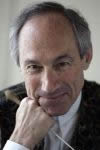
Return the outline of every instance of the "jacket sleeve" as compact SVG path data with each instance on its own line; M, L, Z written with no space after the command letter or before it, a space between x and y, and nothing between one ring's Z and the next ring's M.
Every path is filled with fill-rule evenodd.
M26 92L25 87L23 83L21 83L16 85L15 85L5 89L1 91L0 92L0 150L2 150L2 149L12 133L15 125L15 118L17 109L19 105L18 105L23 98L26 97Z

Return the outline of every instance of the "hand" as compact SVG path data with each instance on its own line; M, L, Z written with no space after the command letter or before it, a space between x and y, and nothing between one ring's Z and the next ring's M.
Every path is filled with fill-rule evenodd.
M41 139L46 135L48 131L52 126L54 124L54 120L39 106L37 104L35 101L35 100L28 98L24 98L21 103L17 111L16 116L16 123L15 128L10 138L10 140L11 140L24 146L28 148L33 149L36 144L38 144Z

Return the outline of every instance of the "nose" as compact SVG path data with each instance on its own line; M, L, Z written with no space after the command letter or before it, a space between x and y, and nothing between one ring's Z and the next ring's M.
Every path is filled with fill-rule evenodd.
M48 93L51 93L57 89L59 85L59 75L57 74L58 73L51 69L45 69L42 75L41 80L41 90L42 90Z

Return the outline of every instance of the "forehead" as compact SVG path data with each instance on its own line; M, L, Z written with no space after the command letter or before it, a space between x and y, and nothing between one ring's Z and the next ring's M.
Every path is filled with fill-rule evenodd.
M22 31L24 28L24 30L29 26L33 26L33 24L35 28L41 26L41 28L39 29L46 27L46 30L47 28L50 34L50 30L59 32L62 31L60 32L64 31L61 29L68 29L67 31L69 30L68 26L70 26L71 29L71 24L67 18L68 17L66 17L59 13L55 12L49 12L49 13L38 15L32 17L27 21L26 22L22 28Z
M20 35L23 35L25 37L29 37L27 36L34 38L38 37L40 40L40 38L44 39L42 38L49 39L49 41L51 37L54 38L56 37L57 39L60 38L65 37L66 33L69 37L73 37L74 39L74 34L72 30L72 26L70 22L69 22L67 18L61 14L57 13L49 13L47 14L41 15L32 17L30 20L28 20L22 28L21 33L20 31Z
M75 41L75 37L72 29L72 25L70 23L65 17L60 14L56 13L48 13L50 14L39 15L41 16L36 16L32 18L28 21L26 23L23 27L20 33L19 40L19 50L20 48L22 52L23 50L27 52L28 52L30 48L30 52L32 56L33 52L34 51L36 55L41 52L42 54L48 51L49 55L51 53L53 53L53 55L58 53L58 56L60 52L64 50L64 51L68 49L74 49L75 51L75 47L77 50L77 46Z

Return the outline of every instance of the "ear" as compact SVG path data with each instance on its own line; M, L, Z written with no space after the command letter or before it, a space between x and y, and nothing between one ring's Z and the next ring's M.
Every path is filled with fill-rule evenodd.
M82 59L83 70L87 70L91 62L92 58L92 49L89 49Z

